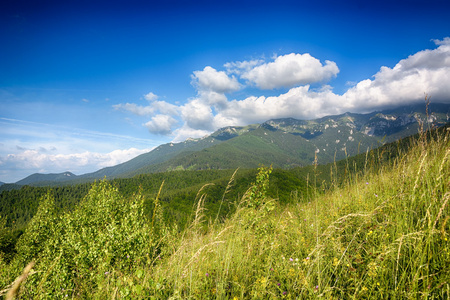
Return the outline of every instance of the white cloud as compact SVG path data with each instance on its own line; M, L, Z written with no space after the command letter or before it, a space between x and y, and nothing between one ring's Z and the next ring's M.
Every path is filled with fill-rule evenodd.
M151 103L151 107L156 111L159 111L160 113L165 114L178 115L179 113L179 107L168 102L164 101L154 101Z
M211 133L211 131L210 130L206 130L194 129L190 127L185 124L181 127L177 129L174 131L174 135L173 142L180 142L184 141L188 138L198 138L203 137Z
M440 45L437 49L431 50L423 50L402 60L392 68L385 67L381 67L379 72L376 73L373 80L367 79L360 82L346 92L343 96L344 107L353 111L368 111L385 107L390 106L402 105L410 103L418 103L424 100L424 94L426 93L431 96L434 102L450 102L450 77L450 39L447 38L443 41L435 42Z
M221 109L225 108L227 105L228 101L227 97L223 94L212 91L200 91L198 94L199 98L197 99L208 105L215 107L220 110Z
M443 40L433 39L432 40L435 44L439 46L441 45L450 46L450 37L445 37Z
M233 73L238 75L242 75L243 73L248 72L255 67L264 63L264 60L260 59L254 59L256 60L245 61L229 62L224 64L224 66L227 70L228 73Z
M35 122L13 119L0 118L0 134L2 138L0 145L0 181L9 182L17 181L33 173L57 173L67 171L71 171L77 174L92 172L106 166L111 166L128 160L139 154L147 152L158 143L148 138L141 138L114 133L102 132Z
M87 151L78 153L62 154L53 154L41 149L24 149L16 153L0 156L0 165L2 170L0 174L2 177L6 175L16 181L21 179L33 173L57 173L66 171L70 171L79 174L92 172L105 167L116 165L129 160L141 154L149 152L153 148L142 149L131 148L116 150L106 153L91 152Z
M243 125L262 122L268 119L290 117L301 119L310 119L347 112L367 112L379 109L423 101L425 92L431 96L434 102L450 102L450 38L434 41L438 47L431 50L423 50L400 61L392 68L382 67L373 77L357 82L348 82L349 89L343 94L335 94L330 86L324 85L316 89L311 89L309 83L323 82L337 75L339 71L336 63L326 60L324 64L309 54L289 54L276 57L272 62L265 63L261 59L223 64L229 74L234 74L261 89L271 89L281 87L291 87L286 93L269 97L265 96L249 96L243 99L229 100L225 94L245 87L233 76L208 66L201 71L195 71L191 82L197 89L197 97L190 99L184 104L177 106L157 101L152 102L152 113L159 109L161 116L152 118L146 125L150 131L174 135L174 141L180 141L188 137L201 137L221 127L233 125ZM180 122L181 127L172 131L176 119Z
M159 114L155 116L151 118L152 119L143 125L151 132L151 133L163 135L168 135L172 133L172 128L177 122L177 120L176 120L169 115L168 115Z
M155 112L155 108L151 106L142 106L132 103L124 103L126 104L121 104L113 105L113 108L117 110L127 111L140 116L150 115L154 113Z
M194 99L182 107L181 108L181 113L183 121L185 122L187 126L195 130L213 130L212 123L214 117L210 106L199 99Z
M158 99L159 97L155 94L151 92L147 93L149 94L144 95L144 98L148 101L153 101Z
M308 119L312 117L318 117L330 114L335 114L340 112L339 107L340 96L332 93L331 89L325 88L319 91L311 91L307 85L290 89L287 93L272 97L249 97L243 100L234 100L229 103L227 109L221 111L214 117L214 121L217 127L233 125L242 125L263 122L269 119L291 117L302 119Z
M126 111L139 116L146 116L154 114L158 111L164 114L178 114L178 107L165 101L151 101L150 105L144 106L138 105L134 103L129 103L113 105L113 109L119 110Z
M339 70L335 62L326 60L324 65L317 59L308 54L298 54L292 53L287 55L279 56L272 62L257 66L243 73L241 77L256 85L258 87L262 89L270 89L284 87L290 87L326 81L336 76Z
M198 90L203 91L201 90L212 91L218 93L226 93L235 91L240 90L241 86L238 81L234 76L230 77L223 71L218 71L210 66L206 66L202 71L194 71L194 75L191 76L193 85L197 87Z

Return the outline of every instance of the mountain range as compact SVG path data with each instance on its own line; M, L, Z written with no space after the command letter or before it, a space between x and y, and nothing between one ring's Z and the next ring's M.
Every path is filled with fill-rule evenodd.
M259 124L244 126L231 126L220 129L210 135L197 139L188 139L184 142L163 144L149 152L138 156L126 162L78 176L70 172L54 174L33 174L15 183L16 186L31 185L49 185L86 182L104 178L131 177L139 174L183 170L246 168L255 168L261 164L272 165L277 168L288 168L313 164L315 160L320 164L328 163L358 154L404 137L417 133L421 127L425 129L444 125L450 121L450 104L436 104L408 106L364 114L348 113L311 120L299 120L291 118L275 119ZM1 189L8 188L6 183Z

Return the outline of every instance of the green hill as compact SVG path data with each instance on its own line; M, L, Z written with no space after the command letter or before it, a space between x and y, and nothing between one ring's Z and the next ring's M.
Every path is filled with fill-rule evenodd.
M73 180L77 178L78 176L70 172L62 172L64 173L48 174L42 174L36 173L29 176L15 183L15 184L20 185L27 185L36 183L47 184L55 183L60 182L65 182Z

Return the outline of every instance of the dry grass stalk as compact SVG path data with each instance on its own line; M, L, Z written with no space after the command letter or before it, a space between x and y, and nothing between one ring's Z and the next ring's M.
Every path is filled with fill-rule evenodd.
M445 201L444 202L437 216L433 225L433 228L435 228L437 223L439 220L447 204L448 200L450 197L450 192L447 192L444 196Z
M12 283L12 287L11 287L6 295L6 300L10 300L14 299L20 286L23 281L25 281L29 274L35 264L34 260L25 267L21 275Z
M191 258L187 264L186 264L184 268L183 267L184 272L187 272L187 268L195 261L204 249L208 247L217 244L221 244L226 242L224 241L217 241L204 245L200 248L197 251Z

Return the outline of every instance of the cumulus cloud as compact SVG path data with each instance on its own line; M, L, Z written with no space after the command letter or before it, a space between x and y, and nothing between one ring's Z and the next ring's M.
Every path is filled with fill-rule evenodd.
M194 71L194 74L191 76L193 85L197 87L201 91L211 91L222 94L231 92L239 90L241 86L237 79L234 76L230 77L223 71L218 71L210 66L206 66L202 71Z
M188 138L198 138L203 137L211 133L211 131L209 130L194 129L190 127L186 124L183 125L183 126L175 130L174 131L174 136L173 141L176 142L180 142L184 141Z
M343 107L353 111L368 111L389 106L396 106L423 101L425 93L430 94L435 102L450 102L450 69L450 39L447 38L442 41L435 41L439 48L432 50L424 50L412 55L396 64L393 68L383 67L370 79L363 80L348 90L343 96Z
M151 119L145 126L151 131L163 134L172 134L175 141L181 141L189 137L201 137L221 127L235 125L243 125L262 122L268 119L290 117L301 119L310 119L347 112L368 112L379 109L413 103L419 103L424 100L425 93L431 96L434 102L450 102L450 37L442 40L434 40L437 48L418 52L400 61L392 68L384 66L370 78L357 82L347 83L348 89L343 95L334 93L332 87L323 83L339 74L339 69L335 62L325 60L325 64L308 54L297 54L293 53L276 57L270 63L260 59L225 63L226 71L219 71L209 66L200 71L195 71L192 76L192 84L197 90L197 96L178 106L171 106L163 113L163 106L154 104L153 109L159 109L162 115ZM262 89L271 89L289 86L289 91L273 96L248 96L242 99L229 100L226 94L245 89L247 84ZM177 120L181 127L173 130ZM310 88L315 83L315 88ZM246 84L238 81L246 81Z
M181 108L181 112L182 118L186 125L195 130L213 130L212 123L214 116L212 110L210 106L199 99L192 100Z
M155 94L152 92L147 93L149 94L144 95L144 98L148 101L153 101L158 99L159 97Z
M224 64L224 66L227 70L227 72L231 74L233 73L238 75L242 75L244 73L248 72L255 67L264 63L264 59L253 59L255 60L245 61L229 62Z
M437 45L445 45L450 46L450 37L445 37L443 40L433 39L431 40Z
M259 65L243 73L241 77L256 85L258 87L262 89L271 89L283 87L289 87L327 81L338 74L339 70L335 62L326 60L324 65L317 59L308 54L298 54L292 53L287 55L279 56L272 62Z
M171 133L172 132L172 128L177 122L177 120L168 115L159 114L155 116L151 118L152 119L143 125L152 133L162 135L167 135Z
M236 100L230 101L227 108L217 114L214 118L214 123L218 128L233 125L243 125L262 122L270 119L279 118L292 117L300 119L308 119L312 116L317 117L333 114L340 113L340 96L333 93L329 87L325 87L318 91L312 91L309 86L303 86L290 89L288 92L278 96L268 97L249 97L243 100Z

